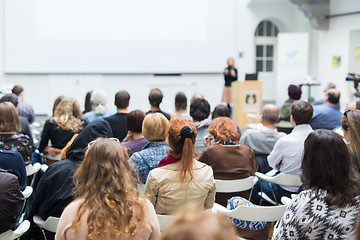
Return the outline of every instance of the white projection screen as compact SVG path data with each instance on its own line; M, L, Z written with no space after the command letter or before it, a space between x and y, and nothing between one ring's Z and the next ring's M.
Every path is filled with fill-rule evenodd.
M133 74L152 73L211 73L222 72L226 64L226 58L234 55L234 0L5 0L5 73L76 73Z

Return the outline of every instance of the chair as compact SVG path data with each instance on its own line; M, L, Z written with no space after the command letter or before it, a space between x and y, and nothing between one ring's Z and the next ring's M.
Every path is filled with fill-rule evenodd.
M44 229L50 232L56 233L58 223L59 223L60 218L56 217L49 216L45 221L40 217L38 216L34 216L33 219L34 223L38 225L42 230Z
M162 231L163 231L165 227L169 225L174 217L173 215L161 215L157 214L157 218L159 223L160 229Z
M29 197L32 195L33 191L33 187L29 186L26 186L26 187L22 193L25 199L24 203L23 204L22 209L18 218L18 223L23 222L23 221L28 209L27 206Z
M219 212L227 216L228 217L236 218L242 220L248 221L271 222L277 221L281 219L286 209L287 205L269 206L257 206L255 207L251 206L247 206L241 205L232 210L230 210L216 203L215 203L213 208L212 211L215 212Z
M32 194L33 192L33 188L31 186L27 186L24 190L23 192L22 190L22 193L25 199L29 198Z
M16 230L9 230L0 234L0 240L12 240L16 239L20 237L26 232L29 230L30 226L30 222L27 220L25 220L18 226Z
M38 172L41 168L41 164L39 163L35 163L34 165L30 164L26 165L26 172L28 177L33 175Z
M261 180L265 181L269 183L274 183L279 185L290 186L294 186L299 187L303 185L302 181L301 180L300 175L295 175L280 173L274 176L269 176L266 174L261 173L256 171L255 176L257 177ZM259 194L262 198L274 205L278 205L278 202L275 196L275 194L272 189L273 198L274 196L275 201L268 197L265 193L261 192Z
M258 181L257 177L253 176L248 177L243 179L229 180L223 180L215 179L216 188L216 192L219 193L225 193L240 192L248 190L252 188L256 183Z

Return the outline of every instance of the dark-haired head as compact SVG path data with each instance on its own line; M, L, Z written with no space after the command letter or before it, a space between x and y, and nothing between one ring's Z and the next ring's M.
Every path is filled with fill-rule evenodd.
M151 106L159 108L163 98L163 95L160 89L156 88L155 88L151 90L149 96L149 102Z
M299 100L301 97L302 91L300 86L291 84L290 86L289 84L288 90L288 94L289 98L295 100Z
M359 177L354 171L350 155L347 147L341 136L329 130L317 130L309 134L309 135L305 141L304 148L304 153L301 166L305 182L307 183L308 188L316 190L324 190L328 192L325 200L327 204L342 207L354 201L354 198L360 194Z
M143 121L145 117L145 113L143 111L139 110L135 110L130 112L129 112L126 117L126 126L127 130L136 133L142 133L142 127Z
M210 111L210 105L207 100L201 98L197 98L192 101L190 107L190 115L193 119L195 121L201 121L209 117Z
M188 173L190 177L188 181L191 181L193 177L193 160L195 152L194 151L194 146L196 139L197 134L195 125L187 120L178 118L175 118L170 120L169 124L168 137L169 146L171 147L171 155L175 158L180 158L182 163L182 168L180 173L180 177L181 181L184 181Z
M230 119L230 113L229 108L228 106L223 104L218 104L220 105L217 105L213 111L212 115L212 119L214 119L218 117L229 117Z
M7 93L9 94L5 94L2 98L1 96L0 102L11 102L16 108L18 105L18 98L15 94L11 93Z
M305 101L301 100L296 100L298 101L293 102L291 106L291 115L296 125L306 124L310 124L310 123L312 119L313 112L313 108L311 104Z
M13 93L17 96L19 96L23 91L24 90L23 87L22 87L19 85L15 85L12 90L12 94Z
M129 105L130 96L128 92L124 90L120 90L122 91L118 91L115 95L115 106L119 109L124 109L128 107Z
M186 110L187 106L187 99L186 95L182 92L178 92L175 97L175 110L177 111Z
M339 91L335 89L331 89L326 92L326 97L325 102L327 102L334 105L337 105L339 101L340 97L340 95L341 95Z
M92 95L93 90L89 90L91 91L88 91L85 97L84 108L83 114L87 113L88 112L92 111L91 95Z
M354 151L358 161L360 161L360 110L353 110L349 111L348 109L341 117L340 120L342 129L343 129L345 139L350 142L350 145L353 151Z

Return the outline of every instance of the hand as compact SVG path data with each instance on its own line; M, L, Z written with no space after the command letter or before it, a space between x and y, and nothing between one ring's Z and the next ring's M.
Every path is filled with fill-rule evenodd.
M225 69L225 70L224 74L227 75L228 75L229 72L228 69Z
M209 147L211 144L211 142L213 139L211 135L208 135L204 137L203 140L205 148Z
M234 69L232 68L230 71L231 76L234 77L236 76L236 73Z
M129 130L126 136L123 140L123 142L127 142L133 140L133 133L130 131Z
M45 147L44 153L45 152L46 152L50 154L51 156L55 156L61 153L61 149L49 147Z

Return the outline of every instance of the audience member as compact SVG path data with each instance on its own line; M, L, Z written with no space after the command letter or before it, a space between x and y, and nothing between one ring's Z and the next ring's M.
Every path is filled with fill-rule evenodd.
M84 114L88 112L92 111L91 97L93 90L91 90L87 92L85 98L84 107L84 111L82 113Z
M162 101L163 97L163 95L160 89L156 88L155 88L151 90L149 96L150 110L145 114L154 113L160 113L164 115L168 120L170 120L170 116L168 113L164 112L160 109L160 105Z
M27 177L24 160L23 159L19 152L15 151L7 150L0 150L0 168L6 170L10 171L13 174L17 176L21 191L22 191L26 188L27 184Z
M215 179L229 180L246 178L254 175L258 167L254 159L254 154L253 150L246 146L238 144L240 136L236 130L235 124L229 117L218 117L211 122L207 131L212 135L214 139L210 136L205 137L204 142L206 148L202 153L199 159L199 161L211 166L213 170ZM234 196L242 196L248 199L249 192L248 191L241 193L216 193L216 202L224 206L227 204L227 200ZM211 146L211 140L214 140L214 144Z
M66 240L91 239L158 239L160 236L160 229L154 208L150 202L145 197L141 197L136 188L135 180L131 173L128 159L127 150L121 146L117 138L108 139L100 138L89 143L89 147L85 154L84 159L79 168L74 175L74 180L76 188L76 199L66 207L60 218L55 238L57 240L68 239Z
M280 110L280 119L286 121L290 122L290 110L292 103L300 99L302 94L302 91L300 86L291 84L288 88L288 93L289 99L285 101Z
M20 133L26 135L30 138L30 139L33 144L32 132L28 121L25 117L21 116L18 116L20 121L21 126L21 130L17 133ZM18 97L14 94L5 94L2 98L1 96L0 102L11 102L17 109L18 103Z
M305 141L304 153L301 167L308 190L303 191L296 196L287 208L282 219L274 231L273 239L350 239L353 237L355 224L360 202L359 193L360 195L359 175L354 172L349 153L345 144L339 135L329 130L317 130L310 134Z
M127 135L122 144L127 147L129 156L130 156L135 152L141 151L142 149L148 142L144 136L143 137L142 129L143 121L145 117L145 113L140 110L134 110L129 113L126 117L126 127L128 131Z
M194 93L193 94L190 100L190 103L194 102L192 101L199 98L204 99L204 95L200 93L196 92Z
M212 119L214 119L218 117L226 117L231 118L230 113L230 111L227 105L222 104L218 104L214 109L212 113ZM238 132L241 137L241 131L237 124L235 122L237 131Z
M360 157L360 110L347 110L341 117L341 124L344 135L344 137L346 141L353 161L354 167L359 173L360 171L359 165Z
M113 113L112 111L107 109L106 106L107 101L107 97L106 93L102 90L96 90L92 92L90 102L91 100L92 108L93 110L84 114L84 119L85 119L87 123L89 123L97 119L108 117L114 114Z
M203 211L202 208L195 205L192 205L180 210L173 221L164 230L161 235L161 240L204 240L202 239L211 240L237 240L236 231L235 233L234 227L227 218L227 217L222 214L216 213L212 213L208 211Z
M135 165L135 169L134 169L139 176L139 179L141 183L145 184L150 171L159 164L160 160L166 156L169 149L169 145L166 141L168 124L168 120L160 113L147 114L143 121L142 130L143 135L149 143L145 145L141 151L132 154L129 160L131 163Z
M332 90L327 91L325 101L323 104L314 106L314 111L311 123L310 124L313 129L327 129L331 130L340 127L340 121L341 113L336 107L339 101L340 97L340 92L334 89L330 89Z
M334 83L330 82L325 86L325 89L324 87L323 91L325 94L325 98L327 93L327 92L332 89L336 89L336 85ZM320 99L322 100L318 100L311 104L315 105L319 105L324 103L325 101L325 99ZM338 102L336 107L340 110L340 102Z
M190 119L190 116L187 110L187 98L184 92L178 92L175 97L175 109L174 111L170 113L171 118L179 118Z
M312 131L310 124L313 112L313 108L311 104L301 100L297 100L291 106L291 115L290 120L294 128L290 134L281 138L276 142L274 147L267 159L270 167L278 170L283 173L287 174L300 175L300 169L304 147L304 142L307 137ZM262 185L262 191L274 200L280 201L282 196L286 196L290 197L292 193L296 193L298 191L298 187L288 186L284 186L273 183L269 184L266 182L259 180L257 184L254 187L252 197L251 199L253 203L258 204L260 203L260 198L258 195ZM274 191L276 199L273 198L272 190Z
M12 93L16 95L19 98L17 110L19 116L22 116L26 118L30 124L34 122L35 116L34 110L32 106L28 103L24 101L24 90L21 86L17 85L15 85L12 90Z
M59 217L67 205L74 199L73 192L74 186L73 181L73 174L78 168L83 158L85 150L89 143L99 137L112 137L111 127L108 122L103 119L99 119L91 123L85 127L71 145L66 154L67 159L62 161L57 162L49 166L49 167L42 177L35 192L33 202L29 216L29 220L31 223L31 230L29 236L35 239L41 239L42 234L40 230L32 221L33 215L39 215L42 219L46 219L50 216ZM52 239L54 234L47 233Z
M0 105L0 149L18 151L21 155L26 163L30 163L32 159L33 146L29 137L25 135L21 134L17 134L16 132L21 130L21 126L17 112L15 107L12 103L8 102L1 102Z
M149 199L155 207L156 213L166 215L173 214L183 205L189 202L194 202L208 209L213 207L215 195L215 186L213 174L211 167L194 159L194 146L197 136L195 125L184 119L171 119L169 123L168 139L171 150L169 154L161 160L158 166L150 171L146 184L145 192Z
M192 118L197 130L196 148L199 152L200 154L204 149L204 142L203 138L207 135L207 131L206 131L211 121L210 117L209 119L210 113L210 105L207 100L206 100L202 98L196 98L191 102L190 109L190 115Z
M86 124L82 119L82 113L80 107L78 103L75 99L71 98L64 98L57 106L53 117L46 121L43 129L39 146L39 152L43 153L47 153L51 156L55 156L61 153L61 149L65 147L67 143L73 136L81 131ZM51 143L51 147L47 145L50 139Z
M24 198L20 190L19 183L16 175L14 175L0 168L0 223L1 221L0 228L0 234L9 230L15 230L17 225L17 220L22 208L24 202Z
M128 132L126 128L126 117L128 113L127 109L129 105L130 96L128 92L124 90L120 91L115 94L115 99L114 103L117 109L117 113L115 113L115 114L105 118L109 123L112 129L113 135L113 136L117 138L121 141L125 138Z
M266 159L267 157L273 149L276 142L282 137L286 135L285 133L279 132L276 130L275 125L279 118L279 111L276 105L268 104L263 107L261 115L261 120L262 126L258 129L249 129L241 136L240 143L249 147L254 151L255 155L255 159L259 167L257 171L264 173L269 172L270 168Z
M56 116L55 115L55 112L56 108L61 101L66 97L62 95L58 96L54 101L52 111L52 117Z

